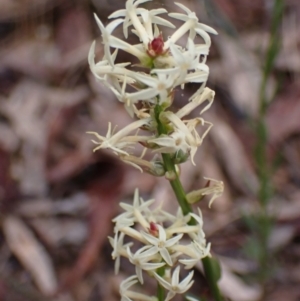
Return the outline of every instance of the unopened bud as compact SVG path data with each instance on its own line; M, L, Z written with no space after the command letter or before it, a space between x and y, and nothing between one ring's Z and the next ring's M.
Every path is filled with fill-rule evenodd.
M145 171L150 174L155 176L160 177L165 175L165 169L162 163L163 162L156 161L154 162L150 162L151 166L151 168L145 168Z
M187 201L189 204L193 204L202 200L204 196L200 190L196 191L193 191L187 194L186 197Z
M164 42L162 34L159 35L159 36L155 38L148 44L148 48L147 52L150 57L157 57L157 56L165 54L166 52L164 49Z
M155 222L150 222L150 226L149 231L150 234L156 237L158 237L159 233L159 230L157 224L153 223Z
M174 154L172 158L174 163L176 164L180 164L186 162L188 159L190 155L189 152L186 152L186 153L181 150L178 151Z

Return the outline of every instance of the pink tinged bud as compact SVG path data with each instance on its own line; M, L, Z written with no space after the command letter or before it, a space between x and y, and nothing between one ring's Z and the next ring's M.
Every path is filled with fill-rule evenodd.
M162 34L159 35L159 36L155 38L150 42L148 44L148 48L147 52L150 57L156 57L160 55L164 55L166 52L166 50L164 50L164 42Z
M164 43L161 33L158 37L153 39L151 43L151 47L154 52L158 55L162 54L164 50L163 47L164 49Z
M150 234L156 237L158 237L159 231L157 224L153 223L155 222L150 222L150 226L149 231Z

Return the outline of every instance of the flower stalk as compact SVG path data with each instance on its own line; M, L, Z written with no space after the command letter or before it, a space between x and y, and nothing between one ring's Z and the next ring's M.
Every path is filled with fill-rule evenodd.
M176 171L175 165L169 154L162 154L163 161L166 171L170 171L176 173L176 178L169 181L178 202L184 215L188 215L188 214L193 212L192 209L187 200L186 194L180 180L177 172ZM218 275L215 273L212 260L208 256L203 258L202 257L202 262L206 278L213 296L215 297L215 301L221 301L223 300L220 293L217 282L218 280ZM155 108L155 114L157 125L157 129L159 135L167 133L164 126L160 121L159 116L163 110L158 104ZM196 221L192 218L189 223L191 225L195 225ZM163 300L162 298L158 300Z
M112 91L118 100L123 103L127 112L135 121L116 132L110 123L105 137L95 132L88 132L97 138L93 141L96 145L94 150L109 149L125 163L156 176L164 176L170 183L179 205L177 214L173 215L163 210L161 206L149 209L155 200L144 201L139 195L139 190L135 190L133 204L119 203L124 212L115 218L114 237L108 238L113 248L112 256L115 261L115 273L119 271L121 258L124 257L135 266L135 274L124 280L120 287L121 300L169 301L178 294L185 294L194 283L192 271L180 282L180 271L182 267L189 270L202 260L207 280L216 301L222 301L217 284L216 262L210 258L210 243L206 243L201 210L198 207L198 214L192 212L191 204L206 195L213 194L209 204L223 192L223 183L209 178L206 186L188 194L184 190L178 174L178 165L190 159L193 165L196 152L213 125L201 117L185 119L187 115L203 104L200 115L212 105L214 92L205 86L209 72L206 60L211 42L209 34L216 34L215 30L199 22L195 14L182 4L174 3L185 13L170 13L169 17L181 20L183 24L164 42L163 33L157 26L175 27L172 23L156 15L168 12L164 9L147 10L137 6L150 0L126 0L126 9L114 12L109 18L116 18L105 27L96 15L96 21L102 33L104 48L104 56L101 62L95 63L95 46L93 42L88 59L91 70L96 78ZM185 106L174 112L168 109L172 104L175 93L179 86L183 88L186 83L199 83L200 87ZM131 290L137 283L144 284L145 273L157 280L157 292L155 296L150 296ZM113 35L113 30L122 23L124 36L127 39L129 27L133 27L132 32L138 36L140 43L136 45L131 45ZM114 63L119 50L130 53L137 58L145 71L133 71L135 62ZM134 150L137 143L145 148L139 156L135 154ZM185 48L176 43L185 35L188 43ZM204 43L196 45L194 40L196 35L202 36ZM147 155L148 150L156 153L153 159L148 162ZM187 244L182 240L183 236L190 238ZM125 237L129 238L129 243L124 244ZM147 133L140 135L141 129ZM197 127L201 127L201 135ZM111 47L116 50L111 53Z

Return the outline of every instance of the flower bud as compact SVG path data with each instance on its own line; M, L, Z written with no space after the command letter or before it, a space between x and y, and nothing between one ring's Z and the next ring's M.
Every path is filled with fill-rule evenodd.
M172 157L174 164L179 164L183 163L187 161L190 155L189 152L184 152L181 150L177 151L175 154L174 153Z
M148 48L147 52L150 57L154 58L160 55L162 55L166 53L166 50L164 50L164 42L162 34L159 35L159 36L155 38L150 42L148 44Z

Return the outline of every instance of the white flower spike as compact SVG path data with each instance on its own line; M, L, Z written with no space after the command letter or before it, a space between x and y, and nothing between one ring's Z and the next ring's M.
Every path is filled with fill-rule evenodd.
M91 141L97 145L93 150L109 149L125 163L156 176L165 176L170 182L178 178L177 165L189 160L195 165L195 155L213 125L200 116L212 105L215 92L206 87L210 69L206 63L211 41L209 34L218 34L215 30L208 26L200 23L195 13L181 3L175 3L184 13L169 13L165 8L156 8L149 10L141 5L152 0L127 0L124 8L113 13L108 17L114 19L106 25L95 15L96 21L101 32L104 56L99 62L95 61L95 41L91 46L88 56L88 63L95 78L111 91L133 119L132 123L116 131L109 122L107 133L103 136L95 132L90 132L96 139ZM113 249L112 256L115 261L115 273L119 272L121 256L125 258L135 267L135 274L124 280L120 286L121 301L162 301L161 297L151 296L132 290L133 285L146 283L146 277L150 275L167 291L165 301L169 301L177 294L184 294L193 284L193 270L181 281L179 280L180 268L191 269L203 258L210 255L210 243L206 242L201 211L184 215L179 207L176 216L162 210L162 204L153 209L154 199L144 201L136 188L132 205L121 201L120 206L123 212L113 219L114 225L114 237L108 237ZM223 182L207 178L209 185L187 194L186 199L192 203L207 195L211 196L209 206L223 191ZM181 108L169 110L174 98L178 96L177 91L189 83L198 86L196 91ZM172 18L182 21L182 25L177 28L169 21L160 16L166 13ZM132 59L121 63L118 56L123 52L130 54ZM132 45L126 40L131 32L138 38L137 44ZM123 27L123 37L113 35L119 25ZM138 143L143 149L137 156L133 149ZM162 30L165 26L174 31L169 36ZM182 37L186 42L186 47L182 47L178 42ZM151 161L148 156L151 151L156 155ZM202 37L202 43L195 39L196 35ZM190 301L197 301L192 297L185 297ZM145 135L140 135L140 130L147 131ZM165 154L168 154L169 162L167 163ZM197 109L201 112L192 115Z

